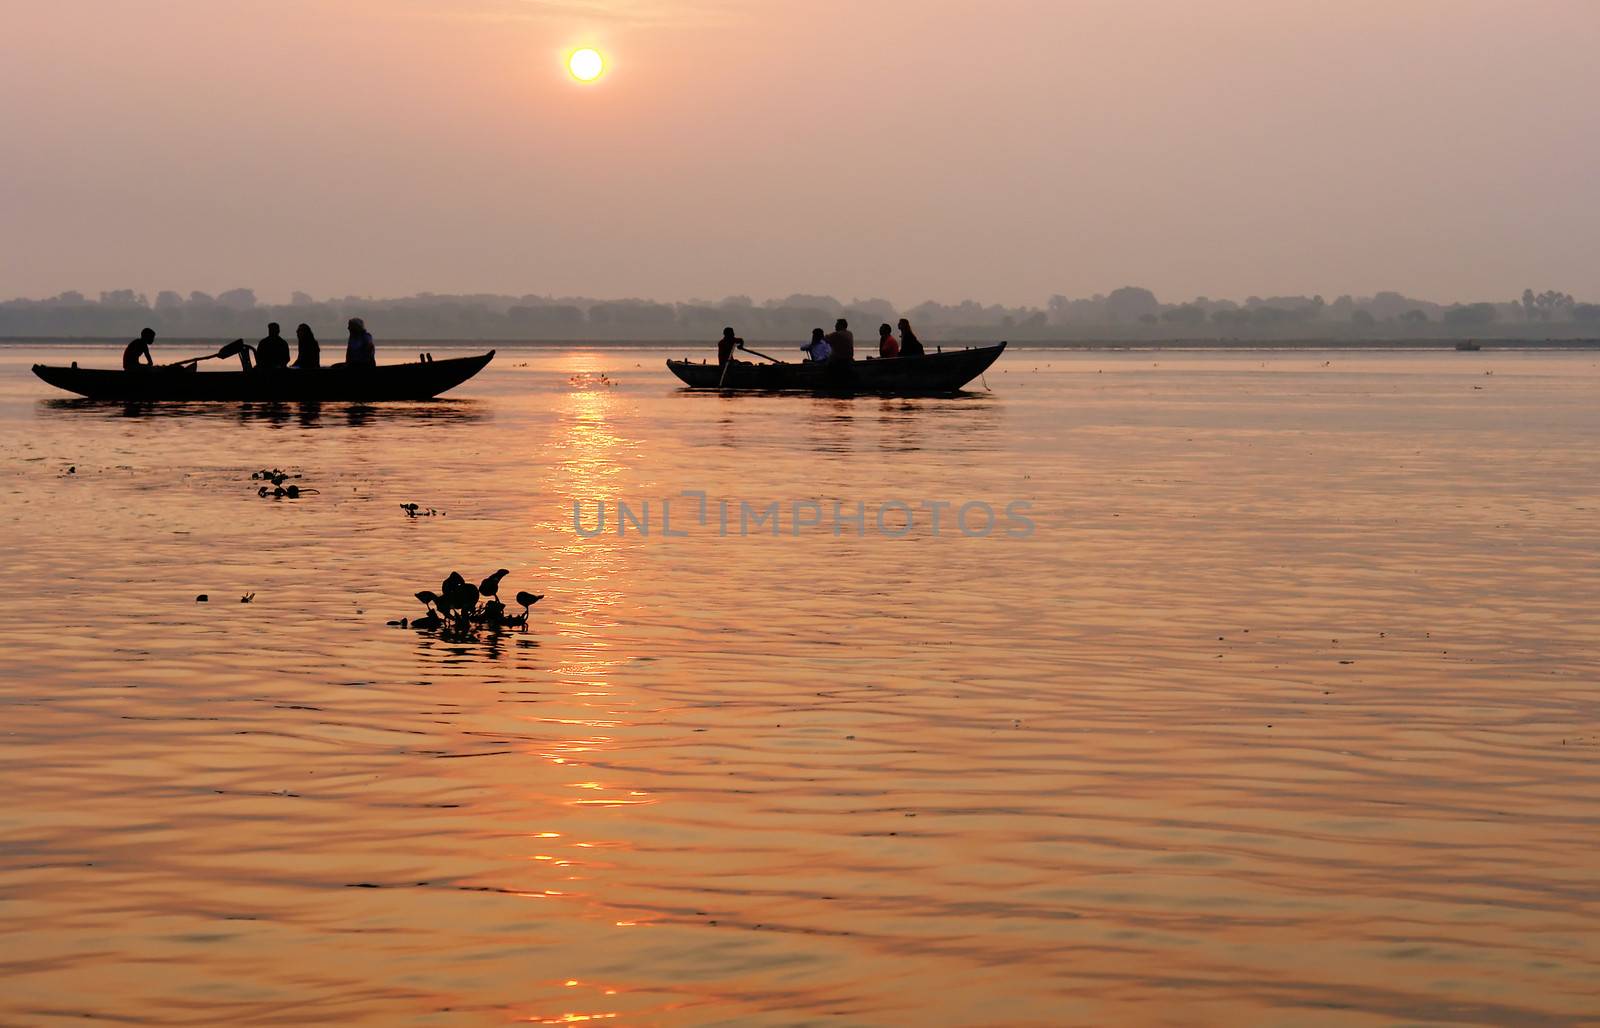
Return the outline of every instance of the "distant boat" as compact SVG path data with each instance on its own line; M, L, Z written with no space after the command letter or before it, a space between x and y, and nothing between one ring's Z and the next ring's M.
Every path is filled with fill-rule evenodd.
M1477 351L1481 350L1481 346L1473 340L1456 343L1454 348L1458 351Z
M923 356L854 360L845 378L826 362L773 363L731 362L725 372L717 363L667 360L667 368L691 389L844 394L909 395L934 395L955 393L989 368L1006 348L1005 341L996 345L930 353Z
M469 380L493 359L493 351L475 356L356 369L339 364L308 372L295 369L212 372L172 366L136 371L33 365L33 373L52 386L96 400L137 401L332 402L429 400Z

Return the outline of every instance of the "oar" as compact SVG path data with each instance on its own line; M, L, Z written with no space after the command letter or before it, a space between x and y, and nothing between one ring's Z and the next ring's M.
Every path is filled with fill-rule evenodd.
M224 345L215 353L183 360L169 366L174 367L181 367L194 364L209 359L224 358L237 355L246 345L241 337Z
M739 349L744 351L766 359L775 363L783 363L783 362L760 351L756 351L746 346L741 345Z

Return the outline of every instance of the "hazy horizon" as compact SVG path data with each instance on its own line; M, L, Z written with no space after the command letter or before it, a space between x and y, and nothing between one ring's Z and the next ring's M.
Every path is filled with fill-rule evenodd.
M1580 44L1600 27L1600 8L1573 0L1518 7L1478 1L1347 2L1334 11L1243 0L1210 3L997 2L933 11L910 1L774 3L487 0L118 4L1 2L9 28L0 46L0 129L10 145L0 180L0 292L12 297L123 289L221 292L248 283L263 297L480 292L663 298L816 294L1033 305L1054 294L1089 297L1135 281L1166 297L1377 293L1501 300L1513 284L1593 294L1600 274L1595 193L1597 71ZM587 44L607 55L608 74L591 86L567 78L562 56Z

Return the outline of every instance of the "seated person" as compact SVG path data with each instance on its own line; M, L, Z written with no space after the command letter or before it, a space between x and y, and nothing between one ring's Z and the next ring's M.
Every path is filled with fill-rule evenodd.
M831 355L832 350L821 328L814 328L810 342L801 346L801 350L807 353L807 359L811 362L821 363L827 361Z
M279 324L274 322L268 324L268 335L260 340L256 348L256 361L258 369L271 370L286 368L289 364L289 350L287 342L281 337Z
M293 367L304 370L317 370L320 366L320 346L308 324L301 323L297 328L297 338L298 352Z
M149 328L144 328L138 339L130 342L125 349L122 361L124 371L143 371L154 367L150 347L155 338L155 332Z
M353 318L348 321L349 339L347 345L346 364L353 367L375 367L375 347L372 335L365 328L363 318Z
M897 322L900 330L901 355L907 357L924 356L926 351L913 331L907 319L902 318Z
M880 338L880 358L893 358L898 356L900 352L899 344L893 335L891 326L886 323L881 325L879 330Z
M839 317L836 322L835 330L824 337L831 349L830 362L836 365L846 365L854 362L854 354L853 333L849 330L847 320Z

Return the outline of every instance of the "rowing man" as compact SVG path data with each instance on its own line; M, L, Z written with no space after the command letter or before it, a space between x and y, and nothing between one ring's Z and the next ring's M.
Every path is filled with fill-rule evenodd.
M734 351L744 349L744 340L736 335L733 327L726 327L723 331L723 335L718 344L718 354L719 366L724 366L732 360Z
M123 356L123 370L128 372L146 370L153 368L153 358L149 347L155 338L155 332L149 328L144 328L138 339L132 341L126 346Z

